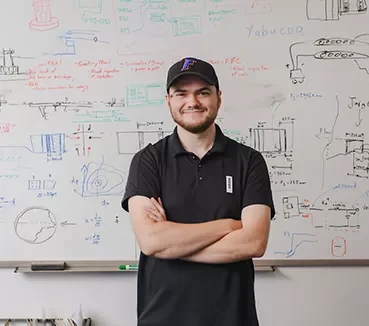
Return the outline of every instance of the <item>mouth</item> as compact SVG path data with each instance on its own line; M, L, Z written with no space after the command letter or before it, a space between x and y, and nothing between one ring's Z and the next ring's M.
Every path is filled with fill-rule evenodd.
M203 110L187 110L183 111L183 113L201 113L205 111Z

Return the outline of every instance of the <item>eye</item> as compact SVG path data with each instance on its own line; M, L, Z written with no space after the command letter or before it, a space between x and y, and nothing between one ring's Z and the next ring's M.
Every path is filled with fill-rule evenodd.
M201 94L199 95L204 96L208 96L210 93L207 91L203 91L199 93Z
M177 97L181 97L185 96L185 93L176 93L175 96Z

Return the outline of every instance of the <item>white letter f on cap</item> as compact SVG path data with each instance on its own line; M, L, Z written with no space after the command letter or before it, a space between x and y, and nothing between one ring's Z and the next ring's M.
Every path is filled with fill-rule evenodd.
M196 60L192 59L190 59L186 58L181 70L181 71L186 70L188 70L193 64L197 62Z

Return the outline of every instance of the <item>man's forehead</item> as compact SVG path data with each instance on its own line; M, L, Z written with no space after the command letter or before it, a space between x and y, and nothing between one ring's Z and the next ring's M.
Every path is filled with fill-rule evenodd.
M174 90L180 88L188 87L199 88L207 87L211 89L213 85L211 85L203 79L202 78L195 75L185 75L180 77L172 84L171 88Z

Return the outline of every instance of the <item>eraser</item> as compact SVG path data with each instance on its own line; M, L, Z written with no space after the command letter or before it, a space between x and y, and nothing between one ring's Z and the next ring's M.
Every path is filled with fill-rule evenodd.
M50 263L44 262L46 263L32 263L31 268L32 271L56 271L65 270L65 264L64 262L60 263Z

